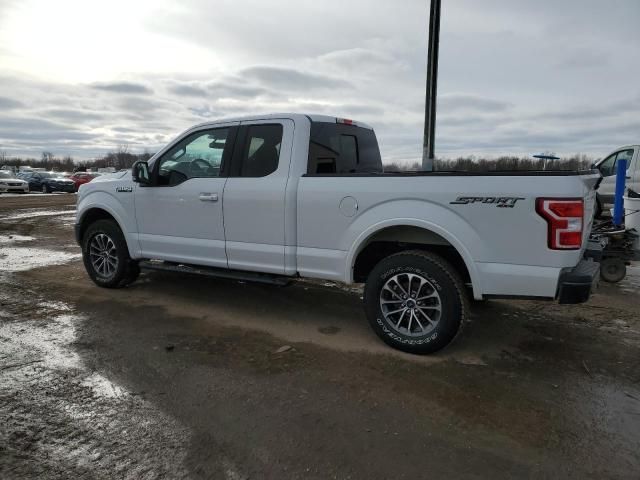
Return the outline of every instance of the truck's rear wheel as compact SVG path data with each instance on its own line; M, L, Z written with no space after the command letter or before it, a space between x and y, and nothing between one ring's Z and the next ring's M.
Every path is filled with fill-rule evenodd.
M136 280L139 273L139 266L130 258L124 236L116 223L111 220L98 220L89 226L84 234L82 243L83 259L87 272L91 278L98 286L106 288L118 288L129 284Z
M390 346L409 353L424 354L436 352L451 343L461 330L464 324L467 307L467 301L464 286L455 269L439 256L424 251L407 251L390 256L380 262L369 275L365 288L365 307L368 319L376 334Z

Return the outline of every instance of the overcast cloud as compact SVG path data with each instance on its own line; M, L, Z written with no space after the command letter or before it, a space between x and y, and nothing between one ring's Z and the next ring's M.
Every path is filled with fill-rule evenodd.
M228 116L287 111L330 114L362 120L376 127L386 162L418 160L421 154L428 11L428 1L334 0L216 0L146 1L112 0L106 3L83 0L0 0L0 149L10 154L39 156L43 150L79 158L92 158L125 143L134 151L153 151L194 123ZM437 153L441 156L554 153L600 156L621 145L640 142L640 6L639 0L536 0L443 0Z

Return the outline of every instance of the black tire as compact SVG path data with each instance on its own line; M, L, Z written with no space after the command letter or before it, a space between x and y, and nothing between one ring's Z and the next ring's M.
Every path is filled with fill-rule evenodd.
M600 264L600 272L602 280L608 283L618 283L626 277L627 271L625 262L621 258L615 257L609 257L603 259Z
M119 287L124 287L129 285L135 282L138 278L141 272L138 262L129 259L129 264L127 272L124 278L120 283Z
M82 245L83 261L88 274L95 284L104 288L119 288L134 282L139 274L139 268L136 262L130 258L125 238L117 223L112 220L98 220L90 225L83 234ZM94 265L94 260L100 265L96 249L91 249L99 242L92 243L97 236L103 242L105 238L111 241L109 249L110 257L116 259L114 267L112 263L102 271ZM102 264L108 261L105 259Z
M425 251L406 251L385 258L372 270L366 282L364 300L367 317L371 326L377 335L387 344L399 350L414 354L428 354L441 350L452 342L461 332L465 322L468 309L465 287L456 270L440 256ZM393 324L398 317L392 317L389 311L384 312L382 302L398 303L400 296L385 287L402 281L403 277L412 282L417 278L425 282L413 287L418 293L412 305L401 304L396 306L410 310L411 314L410 320L405 318L406 326L401 325L404 319L400 318L400 327ZM423 287L429 296L437 295L437 301L440 307L439 313L434 310L436 303L425 303L432 298L419 302ZM402 292L412 293L411 283L402 286ZM430 312L428 322L422 316L425 311ZM414 318L418 319L419 326L413 323ZM401 315L405 315L406 309Z

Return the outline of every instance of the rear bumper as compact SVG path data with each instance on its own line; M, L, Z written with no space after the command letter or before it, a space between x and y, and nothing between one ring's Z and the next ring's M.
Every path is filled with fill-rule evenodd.
M563 271L560 277L558 292L558 300L560 304L577 304L587 302L593 292L597 289L600 276L600 264L593 261L583 260L574 268Z

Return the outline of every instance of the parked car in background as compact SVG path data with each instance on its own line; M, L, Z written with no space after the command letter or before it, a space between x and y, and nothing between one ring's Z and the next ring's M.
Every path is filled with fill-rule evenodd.
M80 187L80 186L91 181L99 175L92 173L78 172L69 177L74 183L76 192Z
M39 190L43 193L62 192L75 193L75 184L71 179L65 178L62 174L49 172L34 172L27 180L29 183L29 190Z
M29 193L29 183L23 180L18 178L14 175L12 171L8 170L0 170L0 193Z
M5 171L9 171L15 174L17 173L18 169L17 167L8 165L3 165L0 169L1 170Z
M640 192L640 145L620 147L615 152L605 158L596 164L596 167L601 173L604 178L598 190L598 199L597 214L599 215L604 209L605 211L613 204L615 194L617 169L618 161L622 159L627 160L627 165L626 186L636 192Z

